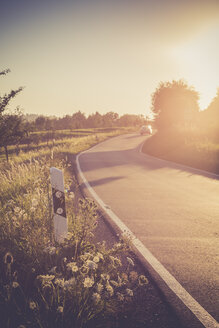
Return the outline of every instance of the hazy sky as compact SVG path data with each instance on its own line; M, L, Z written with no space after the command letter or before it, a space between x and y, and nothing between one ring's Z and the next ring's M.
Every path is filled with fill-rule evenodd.
M151 96L160 82L183 78L200 93L200 108L205 108L216 94L216 90L219 86L219 1L202 0L152 0L148 1L132 0L36 0L0 0L0 70L10 67L11 73L0 78L0 94L20 86L25 86L24 91L13 101L13 106L20 105L24 112L60 116L80 110L85 113L114 111L119 113L148 114L151 106Z

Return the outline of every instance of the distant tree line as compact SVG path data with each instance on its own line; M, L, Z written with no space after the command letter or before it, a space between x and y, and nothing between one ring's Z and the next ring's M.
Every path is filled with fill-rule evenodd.
M153 121L143 115L125 114L119 117L118 113L111 111L105 114L101 114L98 112L86 116L83 112L79 111L70 115L66 115L61 118L31 115L34 119L31 121L27 120L18 107L13 110L9 110L9 104L12 99L24 89L22 87L0 96L0 147L4 148L5 154L8 161L8 145L17 145L17 151L19 151L19 144L23 143L30 145L32 142L36 144L43 141L49 141L55 137L55 131L81 129L96 128L137 127L147 124L151 124L160 133L168 134L172 137L180 132L188 135L188 130L202 131L202 136L219 140L219 88L215 97L206 110L200 112L199 105L199 94L195 89L182 80L177 81L173 80L172 82L160 82L157 88L152 95L151 102L151 109L153 116ZM0 71L0 75L6 75L11 71L7 69L3 71ZM40 131L45 131L40 135L36 133Z
M124 114L120 118L118 114L112 111L105 114L101 114L98 112L91 114L87 117L80 111L79 111L71 115L66 115L61 118L53 118L42 116L37 117L34 121L25 123L28 130L35 131L48 130L46 131L55 130L64 130L69 129L67 130L90 128L96 128L119 127L127 127L131 126L136 127L145 124L148 120L142 115Z
M2 95L0 93L0 148L3 147L8 162L8 147L12 145L16 145L16 152L19 153L19 144L25 144L28 146L35 144L37 145L41 142L47 142L47 144L56 137L61 138L65 138L68 134L56 133L56 131L61 130L88 129L86 128L105 128L128 127L132 126L137 127L146 123L147 121L143 115L136 115L126 114L119 117L119 115L112 111L102 115L97 112L86 117L85 114L79 111L71 115L67 115L61 118L39 116L31 115L36 118L31 122L26 119L19 107L12 110L9 107L10 101L23 90L23 86ZM5 75L11 72L7 69L0 72L0 75ZM36 133L40 131L45 131L42 134Z

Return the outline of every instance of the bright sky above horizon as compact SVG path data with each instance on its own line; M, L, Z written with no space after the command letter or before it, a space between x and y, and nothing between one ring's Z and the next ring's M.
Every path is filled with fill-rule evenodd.
M200 93L200 109L206 108L214 96L219 85L219 0L213 0L102 0L40 0L36 1L26 0L0 0L1 9L0 18L1 70L10 68L12 73L0 77L0 94L7 92L20 86L26 87L13 101L13 107L19 105L27 113L63 116L80 110L87 115L97 111L102 114L113 110L121 115L127 113L148 115L151 107L151 95L161 82L183 78Z

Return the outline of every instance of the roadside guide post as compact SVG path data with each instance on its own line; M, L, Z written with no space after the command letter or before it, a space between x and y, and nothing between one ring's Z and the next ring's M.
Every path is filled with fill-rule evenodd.
M53 215L54 221L54 235L55 241L60 242L62 242L65 237L67 236L68 230L66 211L65 203L64 184L63 172L55 167L51 167L53 168L50 168L50 176L52 189L53 207L54 217Z

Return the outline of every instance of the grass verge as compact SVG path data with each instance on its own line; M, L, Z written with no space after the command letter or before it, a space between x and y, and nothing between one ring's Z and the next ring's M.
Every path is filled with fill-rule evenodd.
M147 154L166 160L189 166L214 173L219 175L219 145L216 141L212 141L207 138L194 138L194 134L178 134L169 132L167 133L157 133L152 136L146 140L142 148L142 151Z
M71 163L67 158L110 136L114 136L116 132L80 138L64 145L31 153L22 154L6 165L2 165L0 175L1 192L0 201L1 205L0 212L0 310L2 326L7 328L42 327L66 328L71 327L146 327L145 318L138 315L141 308L139 295L145 294L149 282L145 276L135 271L133 259L128 256L130 248L128 240L124 237L110 248L106 248L104 242L94 243L93 234L97 224L96 204L88 199L77 199L74 192L77 188L76 181L71 176ZM66 202L68 217L69 234L62 244L55 243L53 232L53 219L49 170L50 166L55 166L65 171ZM125 263L121 263L121 255L126 257Z

